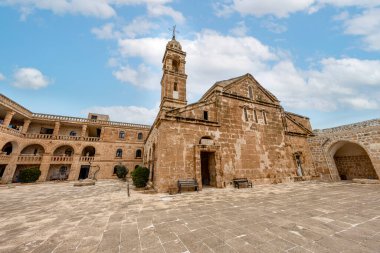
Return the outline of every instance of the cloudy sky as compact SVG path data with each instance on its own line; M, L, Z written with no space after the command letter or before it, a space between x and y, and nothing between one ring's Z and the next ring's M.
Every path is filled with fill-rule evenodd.
M314 128L323 128L375 118L379 118L380 100L380 0L236 0L214 1L196 0L190 1L178 0L0 0L0 92L35 112L85 117L89 111L110 114L111 120L150 124L156 114L160 98L161 61L167 41L171 39L169 28L176 24L179 31L177 37L187 55L186 71L188 75L188 102L195 102L214 82L250 73L265 87L279 98L286 110L310 117Z

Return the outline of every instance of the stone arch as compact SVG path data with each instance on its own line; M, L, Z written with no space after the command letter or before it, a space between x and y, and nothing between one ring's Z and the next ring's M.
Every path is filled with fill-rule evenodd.
M70 156L74 155L75 151L73 147L70 145L61 145L57 147L56 147L53 152L53 156Z
M11 155L13 152L14 154L18 147L18 146L17 142L13 141L8 141L10 142L5 143L2 148L1 151L3 153L7 155Z
M214 145L214 141L212 137L210 136L202 136L199 141L199 144L204 145Z
M43 145L36 143L32 144L30 144L23 147L20 153L22 155L42 155L44 154L46 149Z
M81 156L91 156L89 157L95 156L96 152L96 151L95 147L91 146L87 146L83 148L82 151Z
M379 178L378 174L375 169L370 154L366 148L359 143L352 141L340 140L331 144L328 150L328 155L332 166L334 170L335 174L339 176L341 180L350 180L356 178L377 179Z

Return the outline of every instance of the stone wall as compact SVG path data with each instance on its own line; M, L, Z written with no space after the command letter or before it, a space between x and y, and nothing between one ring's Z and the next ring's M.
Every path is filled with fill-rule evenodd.
M323 178L334 180L340 180L339 174L335 164L334 158L333 158L338 148L346 143L353 143L358 145L363 148L369 157L372 164L377 175L380 175L380 119L373 120L327 129L314 131L315 136L308 139L315 167L318 173L322 175Z
M368 155L362 155L358 156L349 156L333 157L339 174L342 180L343 179L351 180L355 178L378 179L377 175L372 164L370 159L369 159Z

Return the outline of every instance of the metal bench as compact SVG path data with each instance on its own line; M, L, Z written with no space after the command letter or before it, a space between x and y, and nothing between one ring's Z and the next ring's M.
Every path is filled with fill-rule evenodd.
M181 179L179 180L178 181L178 193L181 193L182 189L182 187L194 187L194 191L195 189L198 193L198 184L196 180L194 179Z
M234 181L233 182L235 189L237 186L238 190L240 188L240 184L245 184L246 182L247 186L247 187L251 187L252 189L253 185L251 181L250 181L246 178L236 178L232 180Z

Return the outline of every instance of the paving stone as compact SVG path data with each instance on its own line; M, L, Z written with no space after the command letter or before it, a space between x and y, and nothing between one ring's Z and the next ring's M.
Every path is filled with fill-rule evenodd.
M255 185L255 187L237 190L230 188L222 189L208 188L198 193L191 192L170 196L164 194L148 195L133 191L130 199L126 198L126 190L116 186L116 181L98 181L96 185L89 188L75 188L69 183L23 185L12 188L0 188L0 252L53 252L126 252L130 253L151 252L281 252L380 252L380 201L378 197L380 185L364 185L349 183L328 183L306 182L272 185Z

